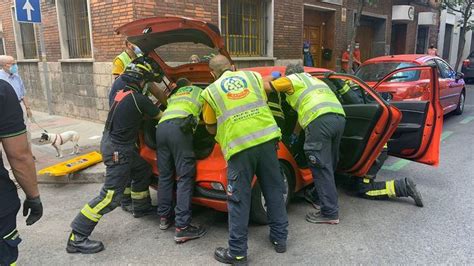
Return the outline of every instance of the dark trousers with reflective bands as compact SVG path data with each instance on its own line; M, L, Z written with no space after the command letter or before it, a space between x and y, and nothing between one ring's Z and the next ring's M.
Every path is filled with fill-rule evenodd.
M377 181L368 178L364 178L354 177L356 193L360 196L368 199L383 200L398 197L408 197L408 191L406 181L406 179L393 180L381 181Z
M16 217L18 212L21 205L19 199L15 202L11 202L11 205L16 205L18 206L9 213L2 213L0 217L0 265L14 265L18 257L18 246L21 241L21 239L16 228Z
M317 118L310 123L305 130L305 138L304 149L312 174L317 194L314 198L319 197L319 201L321 205L321 214L329 218L338 218L339 214L338 200L338 196L336 188L334 175L339 158L339 148L345 125L345 118L339 115L330 113Z
M173 192L176 174L177 191L176 194L175 220L176 227L181 228L188 226L191 222L192 217L191 208L191 202L196 171L196 161L193 149L193 137L192 132L184 133L180 128L185 119L176 118L159 123L156 130L157 142L157 154L159 174L158 193L158 215L169 218L172 214Z
M151 202L148 188L151 181L151 167L139 155L135 144L123 145L114 144L110 138L108 132L104 132L101 144L101 150L103 161L106 166L106 177L105 182L98 196L85 205L73 221L71 225L73 231L82 235L89 236L103 215L115 209L120 203L126 185L130 178L132 178L132 203L134 211L144 210L150 208Z
M227 184L228 206L229 240L230 255L235 256L247 256L248 225L251 201L252 181L254 176L256 175L265 199L270 230L270 238L274 241L286 241L288 233L288 220L284 197L284 193L288 193L285 188L284 183L277 156L277 151L276 141L272 140L240 152L234 155L228 160Z

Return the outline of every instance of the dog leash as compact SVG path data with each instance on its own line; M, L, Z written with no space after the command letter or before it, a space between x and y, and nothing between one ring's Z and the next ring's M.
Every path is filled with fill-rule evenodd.
M46 133L48 133L48 131L46 130L37 123L33 117L29 118L31 122L35 124Z

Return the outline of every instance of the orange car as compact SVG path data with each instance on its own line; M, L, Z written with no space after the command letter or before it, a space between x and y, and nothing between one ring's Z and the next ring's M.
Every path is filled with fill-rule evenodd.
M438 100L438 89L437 74L432 67L419 66L406 69L400 69L383 79L382 84L395 75L408 71L425 71L431 73L430 94L431 98L427 101L393 102L389 103L383 100L372 88L356 77L348 75L334 73L326 69L306 68L307 72L328 82L348 80L362 92L363 104L343 105L347 116L346 126L341 145L341 156L338 168L340 172L363 177L380 153L385 143L389 142L389 150L392 155L427 164L438 165L440 136L442 128L442 110ZM225 47L217 27L206 22L180 17L159 17L139 20L127 24L117 29L117 33L125 35L128 39L156 61L162 67L165 77L162 85L172 90L174 82L181 77L186 77L196 85L204 88L213 81L208 64L205 59L197 63L187 63L177 66L177 63L168 64L166 57L178 48L183 48L177 56L188 50L193 54L201 53L202 58L211 50L215 53L219 53L231 59ZM227 212L226 195L227 180L226 175L227 166L218 144L214 142L214 137L207 132L204 125L199 125L195 134L195 152L198 159L195 189L193 203L212 208L219 211ZM298 164L294 157L295 151L290 151L284 143L280 141L278 154L287 189L286 202L290 200L293 194L313 182L310 169ZM153 173L158 176L156 152L155 122L150 120L144 123L140 141L140 154L153 168ZM253 180L251 219L259 223L266 223L265 203L259 185ZM284 72L285 66L259 67L248 69L258 72L264 76L274 71ZM290 128L294 126L295 120L287 120ZM427 111L420 115L419 110ZM183 55L183 61L189 56Z
M383 56L370 59L364 62L355 74L357 76L372 86L376 84L386 75L393 70L404 67L426 65L435 67L438 73L440 101L443 108L444 114L452 112L458 115L463 114L466 92L465 84L462 73L454 71L448 63L439 57L419 54L405 54L399 55ZM378 86L377 91L386 94L388 98L396 101L409 100L425 101L430 99L429 89L430 79L430 74L428 70L422 71L417 71L405 72L395 75L387 82Z

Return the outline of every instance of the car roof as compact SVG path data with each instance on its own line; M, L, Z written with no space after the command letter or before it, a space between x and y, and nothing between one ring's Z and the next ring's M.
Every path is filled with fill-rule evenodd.
M369 59L364 62L363 65L376 63L381 62L410 62L418 64L423 64L432 59L441 59L440 57L423 54L402 54L400 55L394 55L382 56Z
M285 75L286 66L263 66L261 67L255 67L242 69L240 70L245 70L254 71L259 73L263 76L266 76L271 75L272 72L277 71L283 76ZM304 67L305 72L331 72L331 70L326 69L322 68L306 67Z

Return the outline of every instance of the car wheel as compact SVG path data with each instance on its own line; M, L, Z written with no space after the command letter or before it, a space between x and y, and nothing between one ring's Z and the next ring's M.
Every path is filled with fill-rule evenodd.
M257 182L252 190L251 201L250 219L254 222L263 225L268 224L267 215L267 210L264 197L259 183ZM280 161L280 168L283 176L285 189L284 198L286 207L288 207L289 202L292 197L294 193L295 185L295 181L293 173L290 169L284 162Z
M454 114L459 115L461 115L462 114L464 110L465 100L465 91L464 89L461 93L459 100L458 105L455 111L454 110Z

